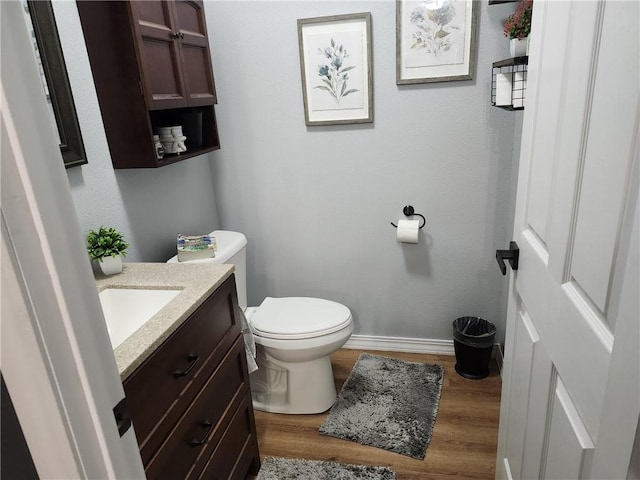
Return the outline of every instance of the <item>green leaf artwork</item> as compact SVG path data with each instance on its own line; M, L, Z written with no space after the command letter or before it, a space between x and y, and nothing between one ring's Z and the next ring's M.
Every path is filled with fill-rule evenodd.
M318 75L323 84L313 88L328 92L338 105L341 99L353 93L358 92L358 89L347 89L347 83L349 79L348 72L357 67L353 66L345 66L344 60L349 57L346 50L342 44L338 45L332 37L329 47L317 50L327 60L322 64L318 66Z

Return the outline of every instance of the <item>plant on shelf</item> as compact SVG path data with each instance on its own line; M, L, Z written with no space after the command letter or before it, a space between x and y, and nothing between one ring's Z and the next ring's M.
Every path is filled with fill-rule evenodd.
M531 29L531 24L533 4L533 0L522 0L518 5L514 13L508 17L504 24L504 35L510 39L510 52L512 57L519 57L528 55L528 39Z
M87 245L87 250L91 258L97 260L103 272L107 275L122 272L122 258L127 256L126 250L129 246L124 240L123 235L114 228L101 226L98 231L90 230L86 237Z
M529 36L531 29L531 24L533 4L533 0L522 0L518 5L514 13L508 17L504 24L504 35L511 39L515 39L522 40Z

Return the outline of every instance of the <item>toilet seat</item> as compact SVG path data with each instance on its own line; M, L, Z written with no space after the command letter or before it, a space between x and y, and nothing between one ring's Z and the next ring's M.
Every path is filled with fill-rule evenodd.
M276 339L306 339L326 335L341 330L350 324L352 320L351 312L345 305L329 300L304 297L291 297L279 298L267 297L257 309L251 318L250 323L255 334L262 337Z

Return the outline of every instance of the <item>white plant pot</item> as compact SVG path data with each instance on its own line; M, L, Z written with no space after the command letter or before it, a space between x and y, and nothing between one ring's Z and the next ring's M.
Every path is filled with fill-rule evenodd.
M511 57L521 57L527 55L527 41L528 37L524 37L526 38L520 40L518 39L510 39L510 51Z
M105 275L111 275L116 274L122 272L123 265L122 264L122 255L118 255L114 257L110 256L104 257L98 260L98 262L102 271Z

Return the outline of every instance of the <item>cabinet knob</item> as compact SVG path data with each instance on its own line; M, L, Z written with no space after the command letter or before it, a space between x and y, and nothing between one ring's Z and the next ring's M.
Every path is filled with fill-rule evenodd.
M175 39L181 38L180 35L182 34L179 32L172 32L171 37Z

